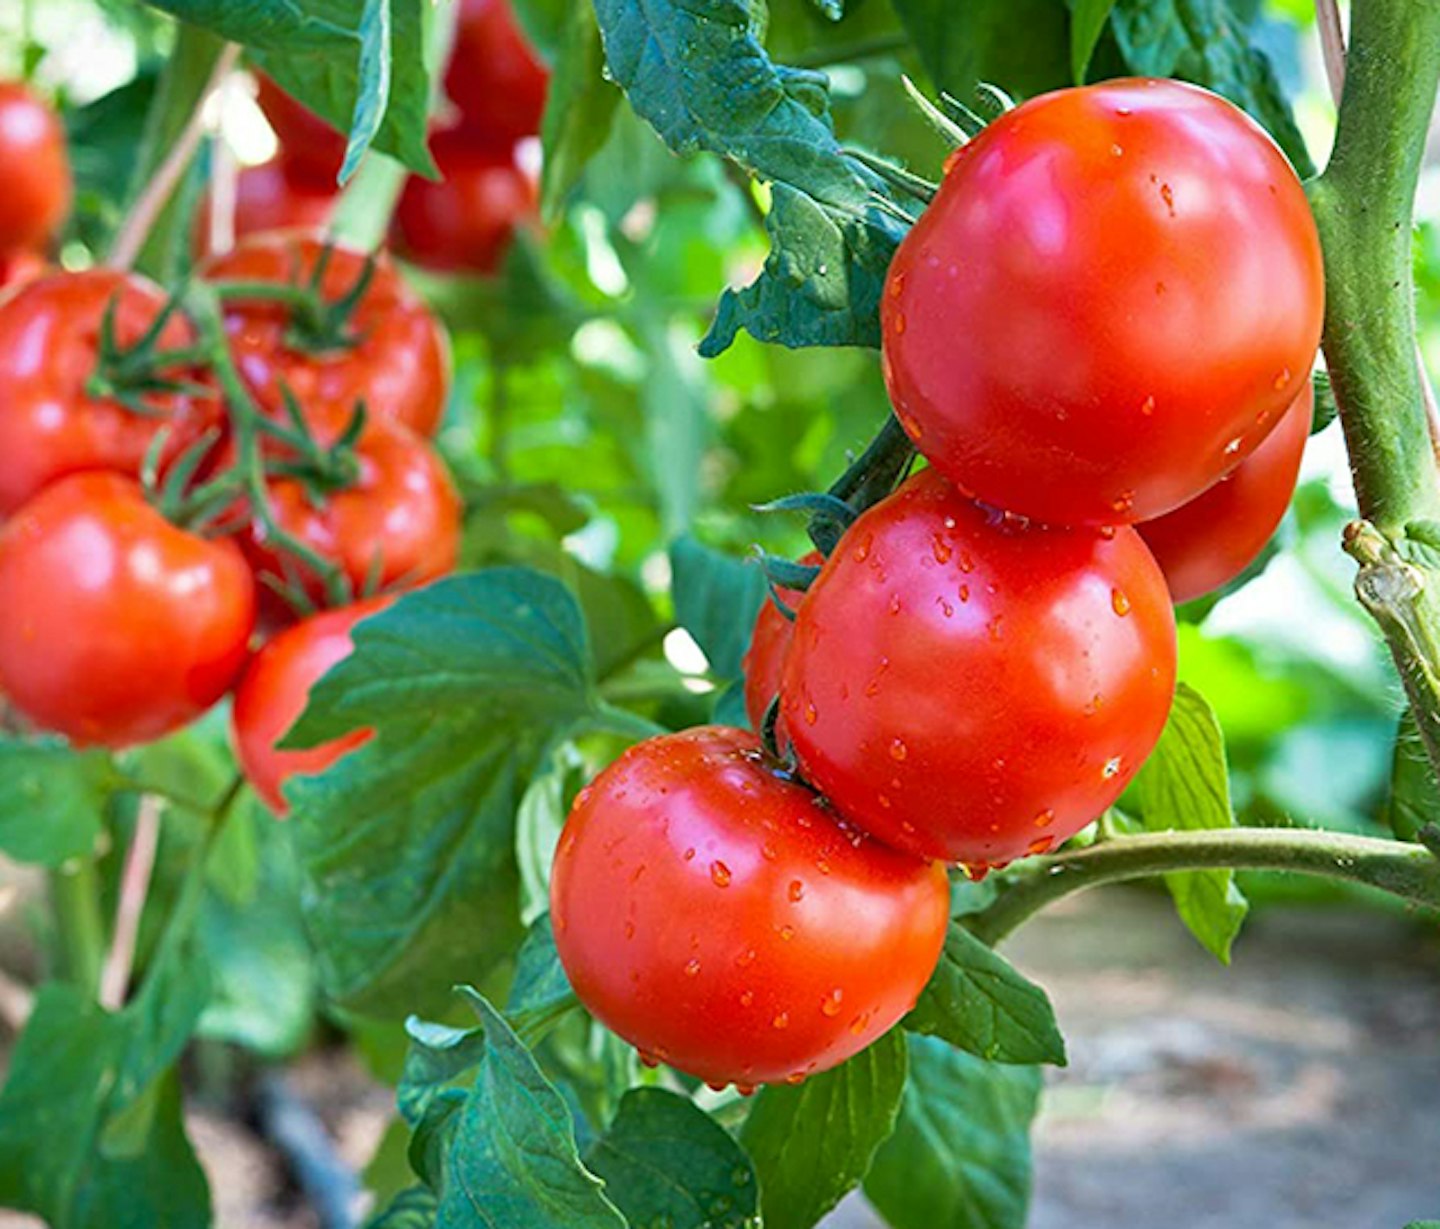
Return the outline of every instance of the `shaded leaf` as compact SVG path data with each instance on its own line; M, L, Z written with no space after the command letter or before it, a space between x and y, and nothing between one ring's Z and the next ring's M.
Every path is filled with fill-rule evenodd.
M107 753L98 750L78 751L59 739L47 738L30 741L0 737L0 852L17 861L51 867L91 853L99 836L105 804L120 784L120 777Z
M589 161L607 140L620 94L603 76L605 62L593 5L579 2L571 7L564 37L551 79L541 133L544 155L541 176L541 213L548 222L558 218L567 195L576 185Z
M761 569L752 562L740 560L711 549L687 536L677 539L670 548L673 592L678 623L694 638L709 660L712 672L721 679L739 679L742 674L742 662L761 603L766 600L767 588Z
M962 5L946 0L894 0L894 6L934 84L967 104L976 101L976 87L983 82L992 83L1017 96L1029 96L1070 83L1072 52L1070 19L1062 0L968 0Z

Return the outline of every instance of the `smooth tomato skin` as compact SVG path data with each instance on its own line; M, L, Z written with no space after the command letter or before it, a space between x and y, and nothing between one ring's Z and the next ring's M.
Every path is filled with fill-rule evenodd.
M851 822L898 849L984 869L1051 848L1096 818L1122 791L1158 740L1172 700L1176 663L1176 627L1163 575L1134 529L1058 529L1004 517L966 500L933 469L924 470L858 519L842 539L801 605L782 680L781 715L805 776Z
M73 185L63 126L51 108L18 82L0 82L0 164L5 167L4 190L0 194L0 255L45 248L70 210Z
M244 665L255 620L254 584L239 549L230 540L208 540L170 524L145 501L138 483L117 473L94 472L70 476L47 488L0 528L0 689L16 708L39 727L65 735L76 744L122 747L154 740L192 721L225 695Z
M1194 499L1162 517L1135 526L1164 572L1174 602L1187 602L1217 590L1240 574L1259 555L1281 522L1293 495L1313 416L1313 387L1308 383L1258 449L1221 480Z
M353 347L313 354L287 345L289 310L275 303L233 300L226 303L225 319L234 357L247 384L267 414L284 415L282 386L287 386L307 412L324 421L344 421L363 400L370 418L397 421L426 436L433 435L443 415L451 376L449 343L442 326L383 254L367 289L349 322L359 340ZM320 235L299 230L256 234L202 267L207 279L306 284L327 241ZM351 247L336 244L320 284L326 300L337 301L353 288L365 267L365 254Z
M386 595L318 614L277 634L251 660L236 688L232 711L232 734L237 756L244 775L259 796L279 818L288 814L289 806L282 793L283 783L292 777L318 774L373 735L373 730L364 729L316 747L302 750L280 750L275 748L303 713L312 687L335 665L353 651L352 631L356 624L386 608L394 599Z
M471 145L463 132L437 133L430 146L444 179L434 182L411 175L398 202L392 229L392 244L403 257L440 272L465 271L487 274L497 271L516 228L534 216L538 202L537 186L532 176L516 163L514 147L491 149Z
M601 1022L637 1047L648 1061L663 1061L712 1084L748 1086L794 1079L833 1067L872 1043L911 1008L938 960L947 923L949 892L943 867L901 855L844 826L813 792L781 776L751 733L712 725L650 740L631 748L578 795L559 841L551 885L552 916L558 953L578 997Z
M461 113L459 125L472 143L500 147L539 132L550 76L520 26L508 0L461 0L451 60L445 76L445 91Z
M280 157L294 178L306 181L319 189L335 190L346 149L346 138L332 126L298 101L266 75L257 73L259 105L275 133L280 149Z
M295 174L283 160L276 159L266 163L240 169L236 177L234 223L234 237L237 241L262 232L290 229L320 230L328 225L338 199L333 187L320 186ZM210 255L209 217L210 199L207 195L197 212L196 251L203 256Z
M339 565L357 593L372 581L382 587L423 585L453 570L458 556L462 506L442 459L427 442L400 425L381 420L368 424L354 451L360 472L356 483L315 503L299 481L283 477L270 481L270 506L281 527L323 557ZM266 539L264 528L253 521L241 545L257 576L268 574L284 580L287 574L285 561ZM316 579L294 561L290 568L299 572L313 601L322 602L325 594Z
M0 256L0 293L14 289L37 279L45 273L47 265L43 256L37 252L26 250L19 250Z
M46 485L69 474L100 468L136 476L159 428L168 428L166 458L173 458L220 418L216 400L171 392L144 395L156 415L135 414L111 398L89 396L86 385L95 371L101 323L108 303L119 294L114 326L121 346L133 344L147 331L166 300L162 291L144 278L116 271L97 269L78 273L59 272L25 283L0 299L0 469L0 515L12 513ZM176 312L161 331L160 348L191 346L195 339L188 323Z
M896 415L926 457L961 489L998 508L1057 524L1107 524L1152 519L1196 497L1257 447L1293 400L1310 371L1321 330L1324 295L1320 244L1303 189L1284 156L1259 126L1219 96L1175 81L1121 80L1039 96L999 118L954 155L938 196L899 245L882 300L883 367Z
M772 600L767 599L762 605L755 622L750 643L742 662L746 714L753 729L760 732L769 705L779 692L784 659L793 637L793 622L784 615ZM797 611L805 596L804 592L782 588L779 594L792 611ZM821 565L825 560L819 551L810 551L798 561L805 565Z

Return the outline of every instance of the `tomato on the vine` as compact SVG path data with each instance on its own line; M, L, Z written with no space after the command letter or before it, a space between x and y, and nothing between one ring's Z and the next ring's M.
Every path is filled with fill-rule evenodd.
M947 924L949 892L943 868L892 850L843 825L820 798L782 773L749 732L703 726L633 746L578 796L559 841L550 888L555 941L569 980L588 1010L652 1061L663 1061L711 1083L745 1086L796 1079L832 1067L871 1044L910 1010L938 960Z
M940 191L895 253L882 302L883 368L898 418L927 459L962 489L997 507L1057 524L1134 522L1164 514L1205 490L1260 444L1307 379L1321 332L1324 292L1320 245L1304 190L1281 151L1256 123L1218 95L1175 81L1121 80L1039 96L997 119L954 155Z
M450 378L449 342L439 322L383 255L377 255L368 282L349 316L337 325L340 336L307 337L304 320L288 305L255 297L233 297L225 303L225 321L235 359L249 387L267 414L284 416L284 388L323 422L344 419L362 402L371 418L401 422L423 435L433 434L443 414ZM327 304L342 302L367 274L367 254L310 232L275 232L253 236L204 266L203 275L214 282L270 283L295 289L308 288L319 261L324 261L317 291Z
M8 254L0 255L0 292L13 289L37 279L44 274L47 266L44 257L38 253L30 250L19 250Z
M1135 526L1163 570L1174 602L1191 601L1222 587L1246 569L1260 554L1282 520L1294 492L1313 417L1313 388L1308 382L1270 435L1244 462L1199 496L1160 518Z
M346 138L330 124L297 100L265 74L258 74L258 103L275 133L280 149L280 158L291 173L320 189L334 190L346 150Z
M793 638L794 624L768 596L756 618L750 642L743 660L744 694L746 713L753 729L760 732L768 708L779 692L785 656ZM797 611L805 596L804 592L781 587L778 595L792 611ZM825 558L817 551L811 551L801 558L800 563L809 566L822 564Z
M445 77L445 90L460 112L460 124L473 143L500 147L538 132L545 105L549 75L517 21L509 0L461 0L451 59Z
M444 179L434 182L414 175L408 180L395 212L392 237L397 252L418 264L442 271L467 270L485 274L496 271L516 228L536 213L537 189L533 176L517 163L514 147L476 147L464 132L453 131L435 135L430 146Z
M69 210L72 193L72 179L63 126L55 112L21 83L0 81L0 163L5 169L4 187L0 194L0 255L42 249L51 239Z
M78 273L55 273L24 284L0 300L0 510L7 515L60 476L99 468L137 475L159 429L166 429L165 457L178 455L219 419L219 406L213 398L183 390L134 388L140 404L138 412L117 400L126 390L107 386L99 369L103 321L113 301L114 342L123 350L143 338L167 303L163 291L142 277L117 271L97 269ZM194 345L194 330L178 312L166 321L155 344L158 351L173 350ZM192 371L165 370L157 375L194 384Z
M1176 629L1163 575L1134 529L1051 529L988 510L964 498L933 469L925 469L856 521L837 546L800 608L781 686L781 716L803 772L849 820L896 848L983 868L1049 849L1093 820L1117 798L1152 749L1166 721L1176 675Z
M280 817L290 810L281 788L292 776L316 775L371 737L372 731L363 729L316 747L302 750L281 750L276 747L303 713L313 686L333 666L353 652L352 632L356 624L386 608L394 598L383 596L318 614L277 634L252 659L236 688L232 713L232 728L237 756L245 776L262 800Z
M418 586L454 569L460 541L461 504L442 460L427 442L399 424L378 420L368 424L353 449L354 473L351 485L331 491L312 491L301 478L281 477L268 484L270 506L281 529L342 570L354 593L368 587ZM318 577L303 563L270 544L261 522L252 519L242 544L256 574L284 581L293 576L312 600L321 604L325 596Z
M77 744L120 747L153 740L192 721L224 695L244 665L255 617L254 583L239 548L229 540L209 540L172 524L147 503L137 482L115 473L94 472L70 476L45 489L0 528L0 689L17 709L40 728L64 734Z
M267 231L297 229L314 231L327 225L334 210L337 198L333 185L326 187L293 173L282 159L240 169L236 177L232 238L239 240ZM197 251L208 255L212 249L209 227L211 199L207 196L198 211L196 219Z

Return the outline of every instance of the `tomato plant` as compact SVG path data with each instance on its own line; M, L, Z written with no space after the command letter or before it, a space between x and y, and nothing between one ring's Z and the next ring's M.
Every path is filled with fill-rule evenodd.
M0 256L10 259L21 253L42 250L57 232L69 208L72 191L72 180L64 133L59 117L29 89L15 82L0 82L0 159L8 168L6 191L0 199Z
M804 599L804 591L780 587L777 592L778 601L785 603L786 611L774 600L763 603L757 615L743 663L745 711L752 727L757 730L761 729L769 706L778 697L785 658L793 640L793 614ZM816 550L808 553L799 562L804 566L819 566L825 558Z

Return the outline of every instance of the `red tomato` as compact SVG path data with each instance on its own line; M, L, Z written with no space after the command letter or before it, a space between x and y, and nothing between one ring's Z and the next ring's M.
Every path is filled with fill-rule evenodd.
M331 125L295 99L266 75L258 74L258 101L279 142L281 159L295 178L307 181L318 188L334 190L346 151L347 139Z
M136 476L160 426L168 429L167 457L176 455L218 419L219 407L214 400L167 392L142 395L153 414L136 414L112 398L91 396L86 387L96 371L99 334L106 307L119 295L114 328L119 345L130 346L143 336L166 301L163 292L145 279L116 271L98 269L79 273L56 273L27 283L0 300L0 506L0 515L9 514L55 479L80 471L104 468ZM172 316L158 339L161 350L193 345L195 335L179 313ZM194 379L193 373L169 371L163 374Z
M328 225L338 198L333 187L318 186L288 170L285 161L273 160L260 165L241 169L237 175L235 188L234 239L239 240L261 232L292 229L318 231ZM196 214L197 251L204 255L210 252L209 229L210 199L207 195Z
M392 231L393 245L400 254L419 264L442 271L467 270L489 274L498 268L516 227L535 215L538 193L534 179L516 163L513 147L494 149L473 147L463 132L438 133L430 145L444 179L436 183L414 175L408 180L395 213Z
M254 585L240 550L229 540L210 541L170 524L146 502L136 481L111 472L73 475L47 488L0 528L0 689L19 711L41 728L64 734L77 744L119 747L155 740L198 717L228 691L244 664L255 615Z
M783 663L793 637L793 622L784 615L774 601L767 598L757 616L749 646L743 660L745 708L753 730L760 731L769 705L779 692ZM781 588L780 597L792 611L797 611L805 596L804 592ZM824 558L819 551L811 551L799 561L807 566L823 564Z
M259 796L280 817L290 810L282 792L282 784L293 776L316 775L368 739L374 731L363 729L320 746L303 750L278 750L276 746L304 712L312 687L335 665L353 651L352 630L356 624L386 608L394 598L380 597L319 614L276 635L251 661L236 689L232 713L233 738L242 771Z
M447 336L433 315L382 254L367 289L347 324L354 343L320 352L302 347L292 333L292 311L279 303L234 298L226 304L226 325L240 371L266 413L284 415L281 387L286 385L302 405L320 421L344 421L362 400L371 418L401 422L425 436L433 434L443 414L451 374ZM230 252L207 263L203 275L212 280L306 285L327 242L321 236L294 231L255 235ZM356 285L365 268L366 254L347 246L334 245L319 288L327 303L338 301Z
M1239 575L1261 552L1283 518L1294 491L1313 416L1313 390L1309 381L1262 445L1233 471L1199 496L1162 517L1135 526L1163 570L1174 602L1187 602L1214 591Z
M454 46L445 78L445 90L461 113L460 125L473 141L493 146L505 145L538 132L545 105L549 75L517 21L508 0L461 0Z
M270 482L271 507L281 527L323 557L340 565L356 593L372 582L384 587L421 585L449 572L456 566L462 507L442 460L428 444L403 426L379 420L368 425L354 452L359 472L355 484L315 501L298 479L282 478ZM324 591L312 572L270 547L262 526L253 523L243 547L258 577L268 574L283 580L289 571L296 571L313 601L323 602Z
M38 253L27 250L19 250L6 255L0 255L0 291L10 290L33 281L42 276L46 269L45 259Z
M18 82L0 82L0 164L5 168L3 189L0 193L0 256L44 247L49 242L69 211L73 185L63 126L54 111Z
M560 840L552 876L551 905L558 953L578 997L601 1022L637 1047L649 1061L663 1061L711 1083L747 1086L797 1079L834 1066L873 1043L911 1008L938 960L946 929L949 893L942 866L901 855L842 825L817 795L780 774L750 733L722 727L701 727L635 745L578 795Z
M1303 188L1279 149L1245 113L1205 90L1173 81L1123 80L1043 95L1002 116L954 155L940 192L895 253L882 303L884 371L898 417L927 459L962 489L995 506L1059 524L1129 522L1154 518L1197 496L1256 448L1291 403L1310 371L1321 329L1324 294L1320 244Z
M1160 737L1172 696L1176 663L1175 625L1163 576L1134 529L1053 529L1002 516L966 500L932 468L910 478L895 495L868 511L847 531L801 606L782 681L780 714L806 777L853 823L898 848L982 868L1047 850L1096 818L1122 791Z

